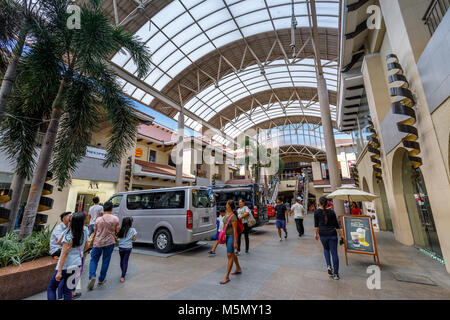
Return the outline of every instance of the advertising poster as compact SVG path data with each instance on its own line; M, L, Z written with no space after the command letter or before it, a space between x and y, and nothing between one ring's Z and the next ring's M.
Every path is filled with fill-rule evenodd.
M365 214L371 217L372 219L372 223L373 229L375 232L379 232L380 230L378 221L376 211L375 205L373 201L369 202L363 202L363 203L365 210Z
M375 250L374 243L372 236L371 223L369 216L343 216L344 226L345 230L346 246L348 252L352 251L362 253L375 254Z

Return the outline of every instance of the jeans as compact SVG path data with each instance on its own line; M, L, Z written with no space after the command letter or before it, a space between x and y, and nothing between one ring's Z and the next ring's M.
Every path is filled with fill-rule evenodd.
M327 265L327 266L331 266L330 256L330 252L331 254L333 262L333 272L336 276L337 275L339 270L339 261L337 249L338 244L338 240L337 236L320 236L320 239L324 249L324 254Z
M127 272L129 256L130 256L132 249L133 248L119 248L120 261L120 265L122 273L121 277L124 278Z
M299 218L297 219L295 219L296 227L299 234L301 237L304 233L303 219Z
M54 274L53 274L47 289L47 299L50 300L56 300L57 297L56 294L57 289L60 290L60 286L62 285L62 293L64 300L72 300L72 290L67 287L67 282L68 278L72 275L74 271L71 273L67 273L67 270L62 270L62 277L60 281L57 281L56 278L57 270L55 270ZM60 294L58 291L58 298L60 298Z
M99 280L97 281L102 282L106 277L107 271L109 267L111 256L113 252L114 248L114 244L98 248L94 247L91 252L91 257L89 269L89 279L96 277L96 272L100 256L102 256L102 263Z
M250 228L249 228L247 223L243 223L244 228L243 235L244 233L245 242L246 252L248 252L249 248L249 234ZM240 253L241 245L241 235L243 234L238 234L237 245L238 243L238 249L237 249Z
M94 231L94 224L90 224L88 230L89 228L89 236L91 236L91 235Z

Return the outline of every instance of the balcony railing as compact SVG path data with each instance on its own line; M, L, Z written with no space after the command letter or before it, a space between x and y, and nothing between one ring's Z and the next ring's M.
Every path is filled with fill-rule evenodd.
M428 28L431 35L433 35L439 25L443 19L443 18L450 7L450 0L432 0L422 20L423 20L425 24Z

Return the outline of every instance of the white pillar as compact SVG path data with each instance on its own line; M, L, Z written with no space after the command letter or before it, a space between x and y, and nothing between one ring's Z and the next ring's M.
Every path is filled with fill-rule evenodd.
M176 178L175 182L176 186L182 186L183 170L183 164L184 132L184 113L182 108L181 110L178 119L178 139L176 149L177 147Z
M333 191L341 186L341 179L338 165L336 148L331 117L328 93L326 82L323 74L317 75L317 87L320 106L324 138L327 160L330 179L330 184ZM344 206L342 200L334 200L333 202L335 211L337 215L344 215Z

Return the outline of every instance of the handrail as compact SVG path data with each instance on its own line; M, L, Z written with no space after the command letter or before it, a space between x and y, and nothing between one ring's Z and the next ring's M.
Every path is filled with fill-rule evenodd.
M450 7L450 0L433 0L430 4L425 13L422 19L429 29L431 35L433 35L446 13Z

